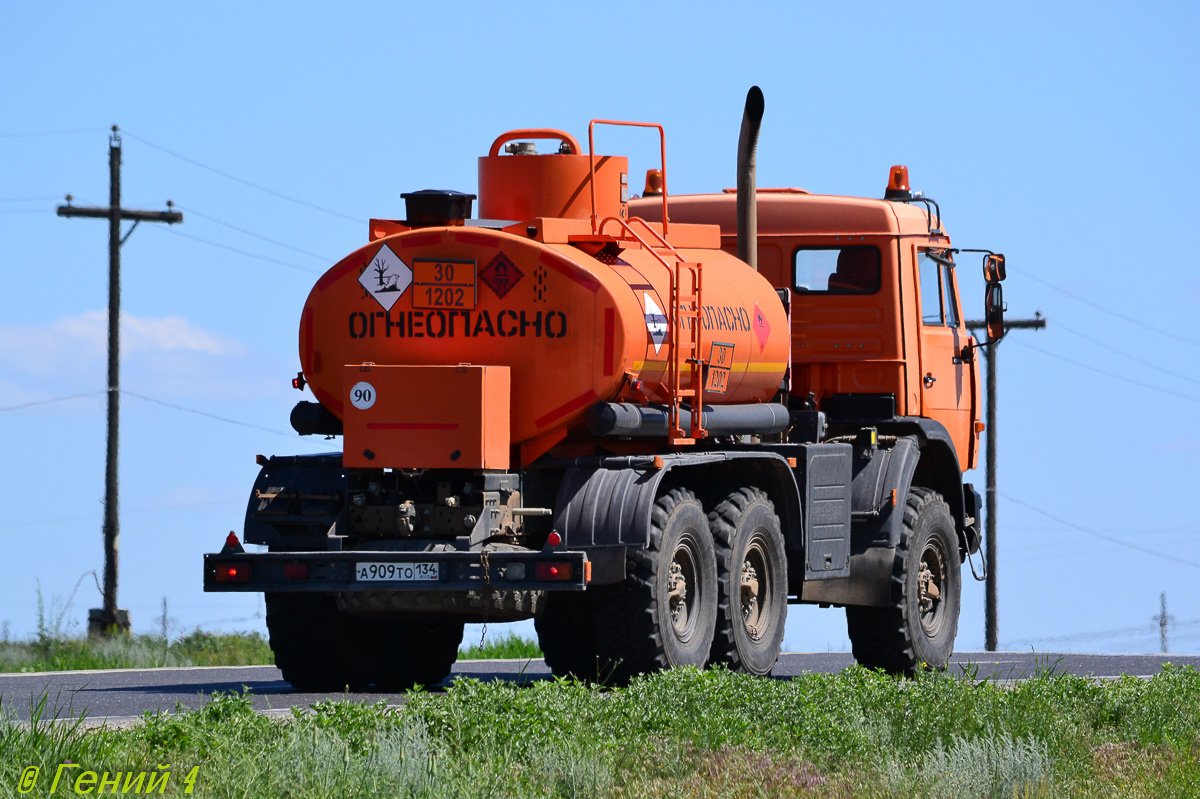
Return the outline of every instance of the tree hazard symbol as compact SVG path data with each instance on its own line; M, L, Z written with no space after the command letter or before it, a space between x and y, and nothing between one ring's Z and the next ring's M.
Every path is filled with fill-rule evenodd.
M770 335L771 329L769 324L757 303L755 303L752 327L760 347L760 353L764 350Z
M498 253L487 265L480 275L481 280L501 299L525 276L510 259L502 253Z

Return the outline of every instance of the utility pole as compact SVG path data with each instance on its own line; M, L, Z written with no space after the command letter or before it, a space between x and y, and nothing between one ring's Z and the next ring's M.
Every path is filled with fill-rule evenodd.
M986 487L985 491L986 519L985 638L985 649L990 652L997 650L998 641L997 554L996 511L997 375L996 356L1001 339L981 346L987 362L986 385ZM1044 329L1046 322L1039 311L1033 319L1004 320L1005 334L1014 329ZM978 320L965 323L974 332L987 327L986 321Z
M1170 623L1174 621L1174 617L1167 614L1167 610L1166 595L1164 591L1161 595L1160 615L1151 618L1159 623L1160 633L1161 653L1168 653L1168 627Z
M120 264L120 248L141 221L161 222L169 224L182 223L182 214L175 211L145 211L121 208L120 197L121 141L118 126L114 125L109 141L110 190L109 207L76 207L71 205L71 196L67 195L67 205L57 207L57 216L107 219L109 224L108 361L106 468L105 475L104 530L105 563L103 608L89 610L89 635L102 634L114 628L123 632L130 631L129 611L117 609L117 576L119 529L118 502L119 378ZM125 235L121 236L121 220L133 220L134 224ZM169 210L174 204L167 201Z

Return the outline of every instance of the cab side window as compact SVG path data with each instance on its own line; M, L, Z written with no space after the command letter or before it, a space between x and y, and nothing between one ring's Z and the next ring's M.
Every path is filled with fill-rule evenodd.
M926 254L921 253L919 263L920 292L922 313L922 321L924 325L943 325L942 306L940 296L939 277L940 265Z
M923 325L959 327L960 322L958 314L951 267L941 258L934 258L927 252L920 252L918 265Z
M793 256L793 289L800 293L843 294L873 294L879 291L881 284L881 255L878 247L867 245L850 245L843 247L803 247L796 250Z

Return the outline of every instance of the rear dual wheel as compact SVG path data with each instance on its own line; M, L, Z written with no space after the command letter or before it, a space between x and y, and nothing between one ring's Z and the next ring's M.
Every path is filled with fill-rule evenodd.
M296 690L305 692L358 691L373 683L381 690L406 690L418 685L436 685L448 676L456 659L463 632L463 623L438 619L410 621L364 618L339 611L334 594L266 593L267 623L271 647L283 676Z
M718 615L710 662L727 664L731 670L758 675L770 675L778 658L784 634L787 597L785 548L779 521L772 503L764 492L754 487L743 487L730 492L708 515L716 549L718 580Z
M546 609L535 623L546 661L556 676L570 675L620 685L636 675L679 666L703 667L710 662L726 663L733 670L756 674L770 674L781 647L786 609L786 563L783 540L773 506L761 490L748 487L730 491L707 517L693 492L677 487L658 498L652 513L648 547L629 551L624 582L591 588L581 595L563 592L549 596Z
M711 646L716 620L716 562L714 546L702 506L691 491L677 487L659 497L652 511L648 547L629 550L625 582L600 588L592 600L600 679L621 685L636 675L679 666L705 667Z

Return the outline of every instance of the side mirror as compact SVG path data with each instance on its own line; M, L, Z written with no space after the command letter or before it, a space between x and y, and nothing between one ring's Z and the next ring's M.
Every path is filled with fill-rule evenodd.
M986 283L998 283L1004 281L1006 277L1005 264L1005 256L1001 254L989 254L984 257L983 264L983 275Z
M1003 292L1001 282L993 281L987 284L985 292L985 319L987 327L989 341L999 341L1003 336L1005 331L1003 317L1006 307L1003 298ZM1001 270L1003 262L1001 259Z

